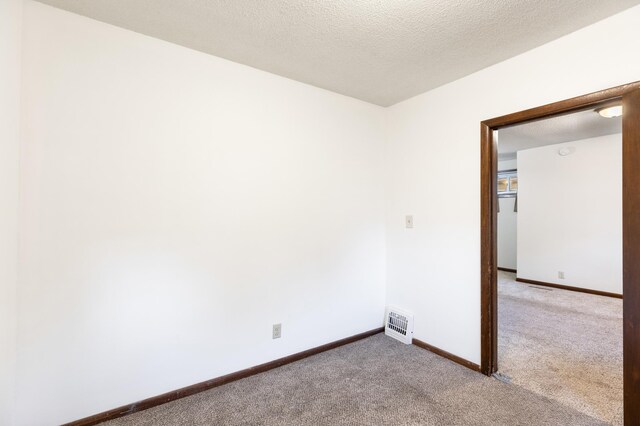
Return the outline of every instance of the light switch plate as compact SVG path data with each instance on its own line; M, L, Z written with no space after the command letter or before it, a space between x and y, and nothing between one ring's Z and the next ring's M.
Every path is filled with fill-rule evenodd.
M272 335L272 339L276 339L281 338L281 334L282 328L281 330L282 325L280 324L274 324L273 326Z

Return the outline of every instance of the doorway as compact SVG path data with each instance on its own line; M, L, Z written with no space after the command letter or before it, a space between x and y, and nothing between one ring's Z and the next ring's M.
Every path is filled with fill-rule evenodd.
M625 425L637 424L640 419L640 261L640 154L640 82L621 86L488 120L481 122L481 371L490 376L498 370L498 320L497 285L498 275L497 266L497 212L498 208L497 185L498 157L496 130L511 126L614 104L623 105L623 122L622 126L623 144L622 150L623 178L622 207L623 241L623 348L624 416Z
M590 109L509 127L498 130L498 254L498 378L546 397L594 418L613 425L623 425L622 272L622 119L620 105L602 109Z

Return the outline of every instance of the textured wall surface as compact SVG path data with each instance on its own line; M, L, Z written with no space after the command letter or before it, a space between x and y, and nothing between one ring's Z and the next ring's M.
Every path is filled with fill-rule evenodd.
M517 269L517 217L518 213L514 211L516 198L499 198L500 209L498 213L498 228L497 239L498 245L497 249L498 261L498 266L511 269ZM505 161L500 161L498 165L498 170L508 170L517 168L517 160L507 160Z
M20 103L22 0L2 0L0 4L0 187L0 425L12 425L15 404L14 393L16 354L16 331L17 309L16 297L18 240L18 188Z
M640 73L640 57L628 53L640 51L640 6L629 10L518 56L394 106L388 109L387 169L388 173L386 242L387 254L387 302L415 311L415 337L474 362L480 362L480 121L638 80ZM405 214L414 214L414 229L404 229Z
M381 326L384 313L384 281L383 108L30 1L25 9L21 223L18 395L19 425L59 424L256 365ZM272 324L282 323L282 338L272 341Z
M518 237L518 277L520 278L622 294L622 134L617 134L518 151L519 186ZM565 147L572 151L571 155L560 156L557 151ZM558 272L563 272L564 278L559 277Z
M341 0L335 1L300 0L180 0L120 0L98 1L74 0L41 0L46 3L145 34L377 104L388 106L528 50L637 4L639 0L600 1L596 0L554 0L392 1Z

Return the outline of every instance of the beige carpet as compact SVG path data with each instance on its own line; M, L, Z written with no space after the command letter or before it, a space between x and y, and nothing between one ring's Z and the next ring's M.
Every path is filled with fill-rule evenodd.
M512 383L538 394L546 396L566 406L611 424L623 425L622 300L618 299L544 287L515 282L515 274L499 272L499 304L498 308L499 328L499 372L511 378Z
M564 405L520 387L489 378L415 346L402 344L379 333L370 338L287 365L277 369L141 412L112 421L109 426L126 425L440 425L603 425L604 423Z

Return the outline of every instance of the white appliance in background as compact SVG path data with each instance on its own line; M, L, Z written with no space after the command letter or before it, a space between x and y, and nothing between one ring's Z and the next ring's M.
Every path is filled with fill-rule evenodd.
M386 308L385 321L385 335L389 336L406 344L412 344L414 319L413 314L398 308L391 306Z

